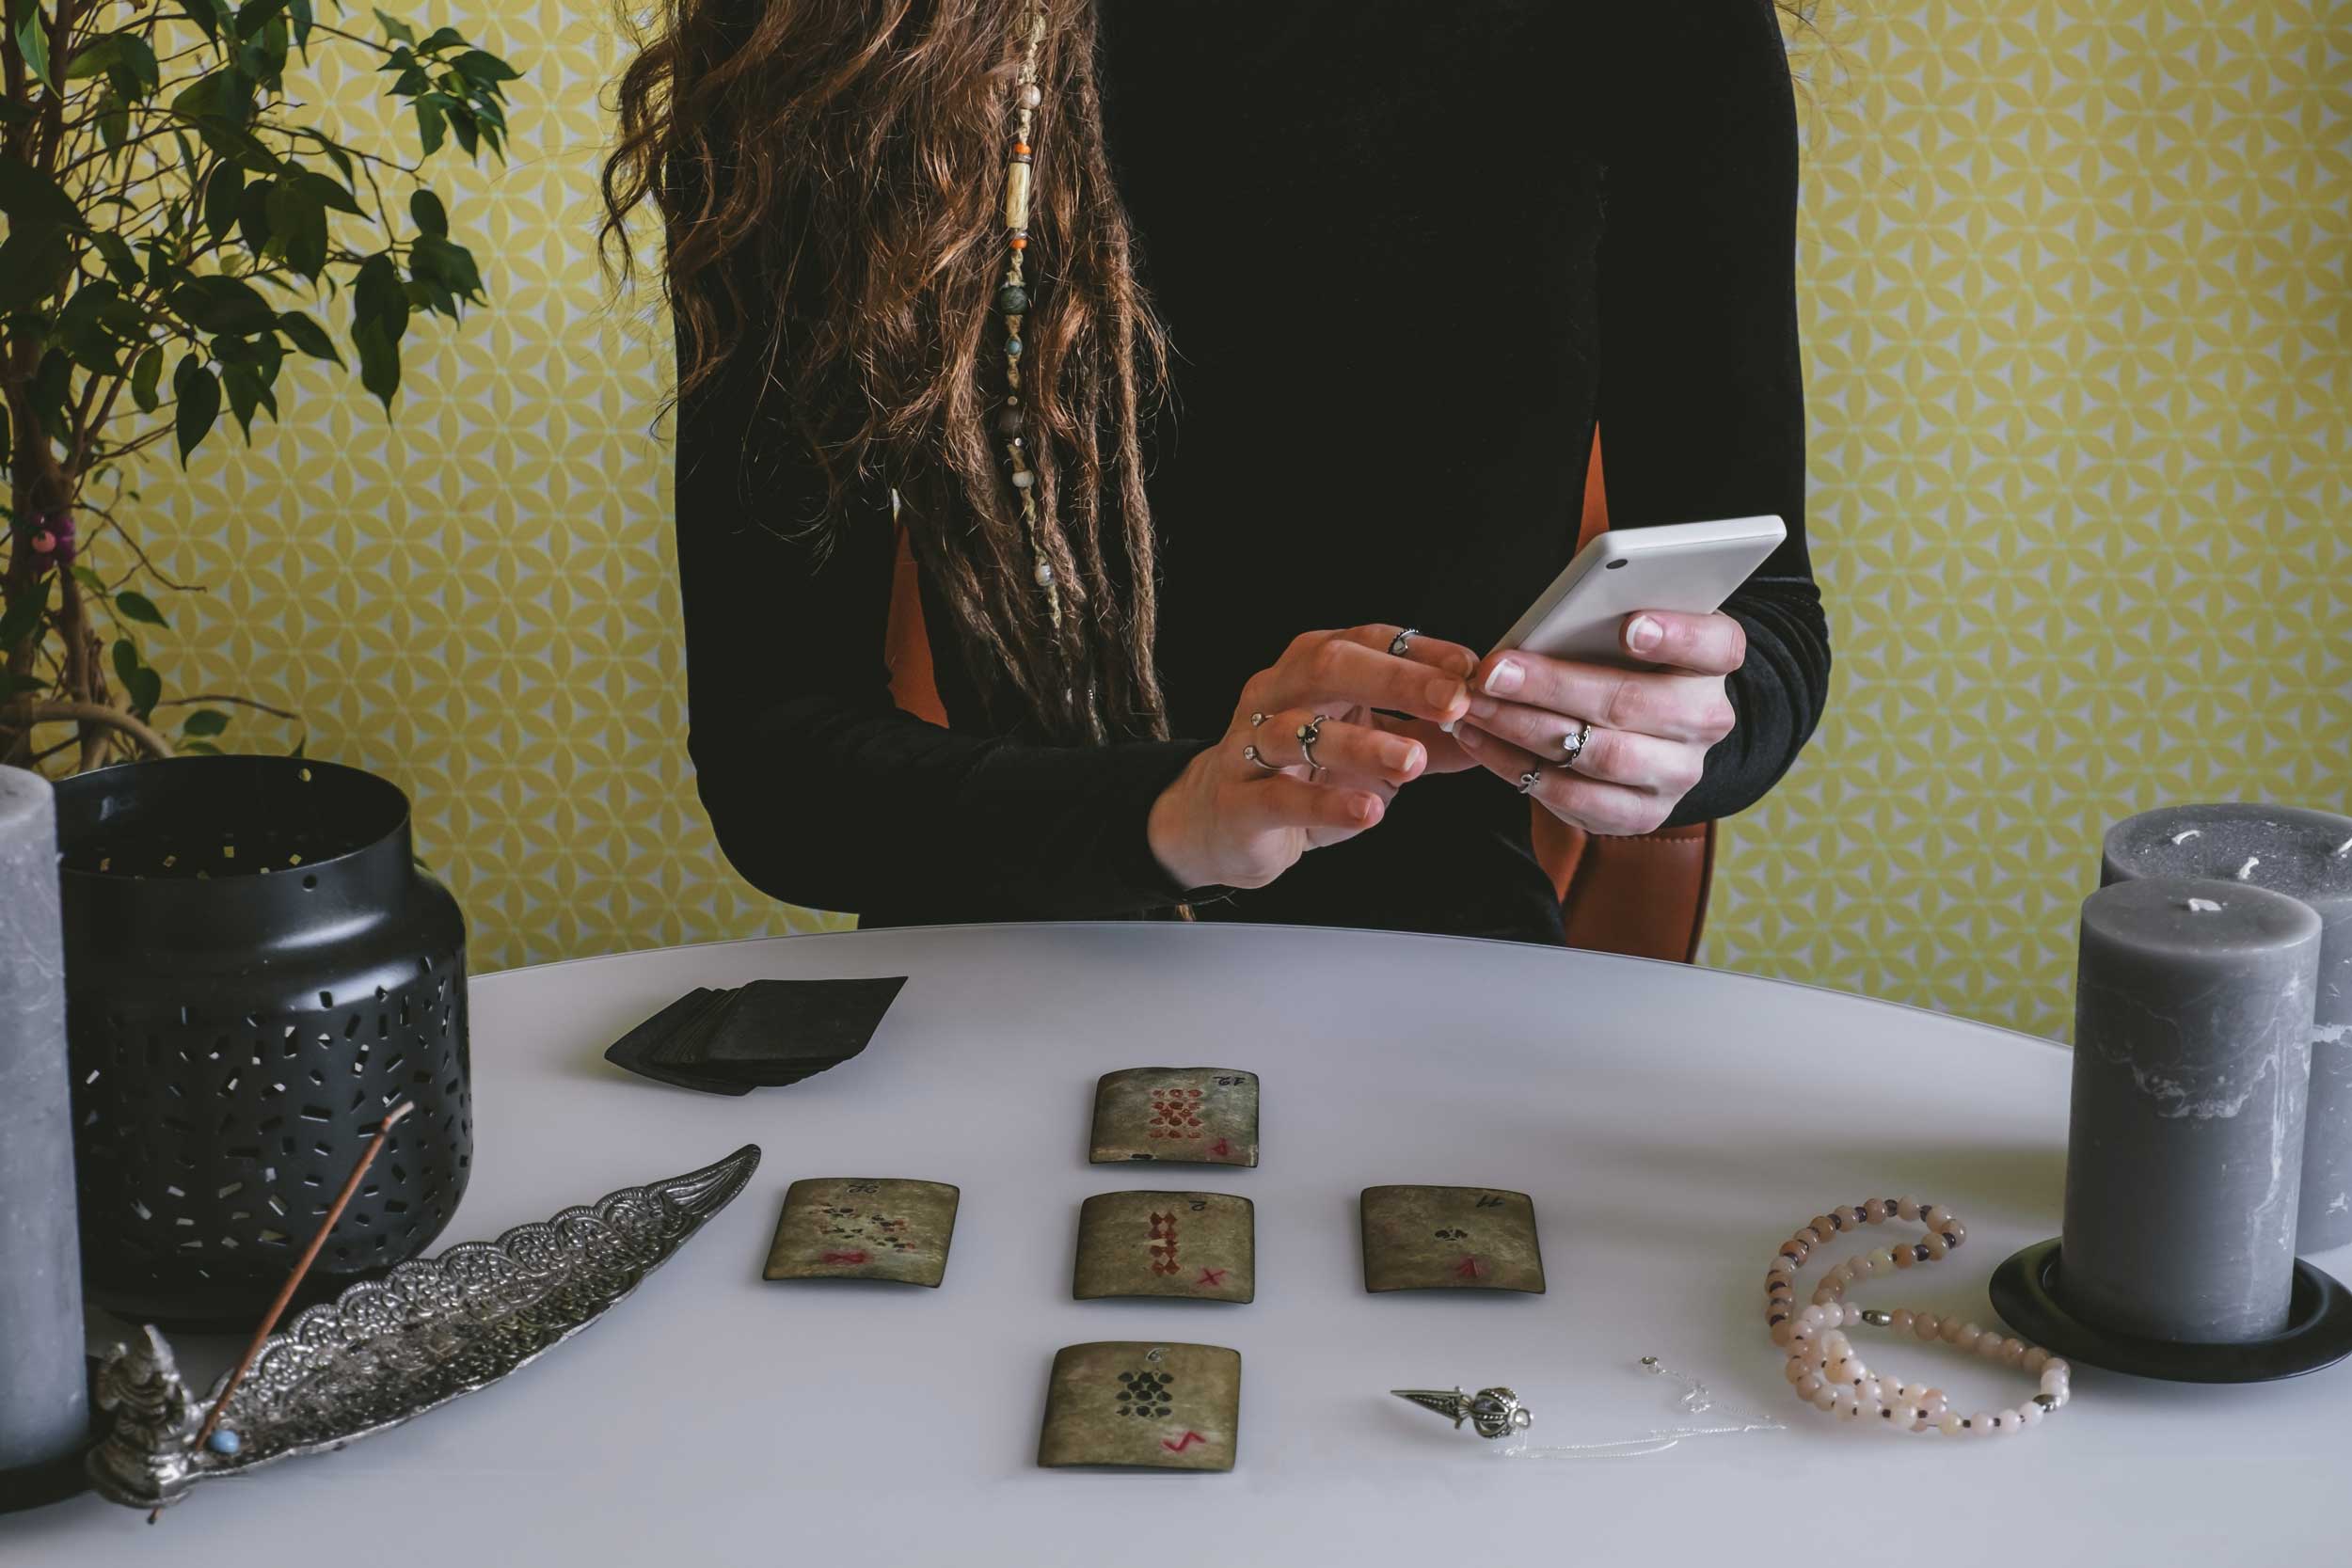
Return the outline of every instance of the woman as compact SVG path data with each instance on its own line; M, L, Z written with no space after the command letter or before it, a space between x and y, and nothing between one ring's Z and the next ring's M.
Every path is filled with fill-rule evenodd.
M680 352L676 501L693 762L719 840L739 872L775 896L885 924L1167 913L1560 941L1558 900L1531 851L1528 800L1598 833L1630 833L1742 810L1782 775L1819 719L1830 657L1803 531L1803 415L1793 282L1796 119L1777 15L1765 0L1485 0L1436 8L1335 0L1045 0L1034 46L1028 0L672 0L661 28L623 81L621 145L605 177L613 230L643 201L660 208ZM1627 651L1664 670L1639 674L1525 656L1476 659L1570 555L1595 423L1605 427L1613 527L1776 512L1788 541L1720 615L1630 617ZM913 544L946 729L895 707L882 655L898 524ZM1019 248L1007 249L1006 166L1025 123L1034 188ZM1322 715L1311 771L1295 731ZM1028 299L1002 293L1014 256Z

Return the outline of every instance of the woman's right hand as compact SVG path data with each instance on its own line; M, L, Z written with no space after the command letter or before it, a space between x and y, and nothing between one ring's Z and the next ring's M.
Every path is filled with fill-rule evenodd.
M1401 656L1389 652L1400 628L1377 625L1302 634L1275 664L1248 679L1225 736L1196 757L1154 802L1148 822L1149 844L1162 866L1183 886L1259 887L1272 881L1310 848L1341 842L1379 822L1390 797L1428 767L1428 747L1377 709L1436 723L1466 716L1470 695L1464 680L1478 659L1464 646L1416 635ZM1297 732L1319 716L1323 719L1310 770ZM1244 749L1254 745L1270 768L1249 760Z

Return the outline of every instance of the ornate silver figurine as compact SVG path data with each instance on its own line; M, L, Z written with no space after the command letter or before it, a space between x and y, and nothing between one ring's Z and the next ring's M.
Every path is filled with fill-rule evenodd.
M87 1459L95 1488L113 1501L143 1509L174 1503L199 1481L240 1474L292 1456L335 1449L497 1382L603 1316L742 1190L761 1155L749 1144L717 1164L672 1179L613 1192L595 1203L395 1267L380 1280L362 1282L303 1312L265 1341L201 1449L196 1436L221 1384L202 1402L192 1399L167 1340L150 1325L137 1342L116 1349L98 1374L97 1402L115 1416L111 1432Z
M1458 1386L1451 1390L1391 1390L1394 1396L1450 1418L1457 1431L1467 1419L1483 1438L1493 1440L1532 1427L1534 1417L1510 1388L1498 1386L1480 1389L1474 1396L1465 1393Z

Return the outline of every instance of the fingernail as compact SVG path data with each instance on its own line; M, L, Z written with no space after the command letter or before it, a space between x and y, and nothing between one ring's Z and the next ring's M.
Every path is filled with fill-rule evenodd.
M1457 676L1467 679L1475 670L1477 658L1466 651L1451 657L1448 666Z
M1506 658L1495 663L1485 682L1485 691L1494 695L1505 695L1517 691L1522 685L1524 673L1522 666L1517 660Z
M1358 798L1354 804L1352 815L1357 821L1368 823L1372 819L1375 809L1375 802L1372 797L1366 796Z
M1428 703L1434 707L1443 710L1451 707L1463 691L1462 683L1454 678L1433 680L1426 689Z
M1401 770L1408 774L1418 772L1425 763L1425 750L1416 743L1407 748Z
M1470 717L1481 719L1491 719L1499 709L1499 705L1492 699L1482 696L1472 696L1470 703L1469 711Z
M1483 732L1468 727L1460 727L1451 731L1458 744L1470 751L1476 751L1484 739Z
M1664 634L1662 626L1653 618L1644 615L1638 615L1628 624L1626 638L1629 648L1635 653L1645 653L1654 649L1662 641Z

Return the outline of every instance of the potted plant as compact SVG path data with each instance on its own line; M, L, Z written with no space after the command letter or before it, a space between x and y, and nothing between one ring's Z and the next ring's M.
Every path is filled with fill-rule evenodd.
M140 649L140 628L166 624L154 593L182 588L158 573L131 532L135 473L151 448L169 448L183 465L228 414L249 438L256 417L278 417L281 371L292 355L351 368L389 413L400 383L403 336L419 311L456 319L484 294L477 266L422 173L451 145L470 157L505 150L504 85L518 72L446 25L424 34L377 10L381 40L316 16L310 0L0 0L0 465L8 475L5 566L0 568L0 762L66 772L127 756L214 750L230 716L210 704L264 705L241 697L171 697ZM300 94L312 55L326 50L369 59L414 119L416 156L356 145Z

